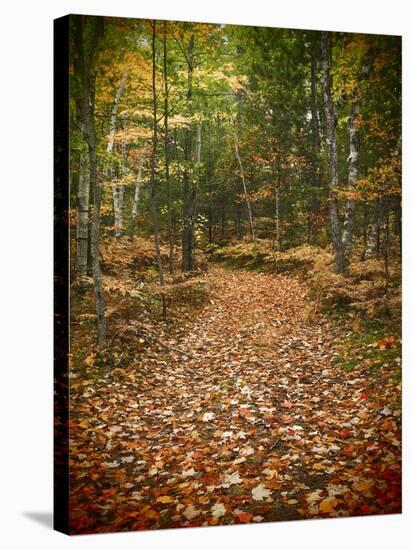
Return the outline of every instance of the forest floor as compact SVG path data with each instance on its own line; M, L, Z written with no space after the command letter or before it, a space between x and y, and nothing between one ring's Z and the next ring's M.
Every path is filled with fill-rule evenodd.
M303 312L308 308L308 293L304 284L291 275L262 273L213 265L208 274L212 288L209 300L192 316L169 323L157 319L156 332L160 340L134 336L135 345L142 347L135 362L109 369L97 365L94 353L85 358L82 369L74 369L71 382L71 531L75 533L164 528L391 513L401 510L400 384L398 363L388 362L375 369L360 361L349 370L336 363L337 349L346 336L345 327L322 314L308 322ZM367 344L371 350L391 348L393 338Z

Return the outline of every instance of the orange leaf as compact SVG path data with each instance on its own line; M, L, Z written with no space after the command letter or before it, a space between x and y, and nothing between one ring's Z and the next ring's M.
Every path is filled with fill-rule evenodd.
M250 513L242 513L237 516L237 518L240 523L248 523L252 521L253 517L254 516Z
M319 511L323 513L329 513L333 511L338 502L336 498L332 496L328 496L330 497L327 497L323 500L322 501L319 506Z
M174 502L174 499L172 497L168 496L161 496L156 499L156 502L161 502L159 503L165 504Z

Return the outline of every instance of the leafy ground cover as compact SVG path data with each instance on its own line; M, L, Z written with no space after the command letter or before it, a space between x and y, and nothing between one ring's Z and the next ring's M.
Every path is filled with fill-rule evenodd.
M320 313L309 319L306 312L313 302L308 287L295 276L234 269L217 264L209 268L207 296L194 306L187 300L175 307L167 321L153 315L153 306L144 299L144 288L130 294L129 267L125 266L120 287L108 293L113 329L110 346L97 352L86 312L90 289L84 291L82 310L73 313L74 349L71 376L71 531L77 533L148 529L391 513L401 511L400 378L399 337L351 321L351 326Z

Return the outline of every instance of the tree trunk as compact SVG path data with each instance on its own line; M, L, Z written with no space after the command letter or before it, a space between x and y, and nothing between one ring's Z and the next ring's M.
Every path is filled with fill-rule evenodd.
M105 341L106 333L105 307L102 286L102 282L99 252L100 230L100 208L101 204L100 193L100 186L97 174L97 169L94 124L91 130L93 136L89 150L90 178L90 182L94 195L94 205L92 218L91 241L92 268L94 288L96 300L97 325L98 329L98 341L100 345Z
M164 277L159 238L157 215L156 194L156 165L157 143L157 105L156 82L156 67L155 63L156 51L156 21L153 19L152 28L152 87L153 109L153 134L151 166L151 204L153 231L159 276L160 287L164 286ZM167 312L165 296L161 287L160 296L162 305L162 310L163 316L166 316Z
M168 85L167 58L167 22L163 21L163 65L164 87L164 139L165 161L165 175L167 195L167 212L168 232L169 254L169 273L173 275L174 269L174 253L173 228L171 198L169 164L169 145L168 122L168 96L169 92Z
M280 223L280 197L279 182L275 190L275 206L276 226L276 230L275 235L276 233L275 247L277 251L280 251L281 247Z
M191 129L189 125L185 130L184 158L185 162L183 176L183 218L182 241L182 271L187 272L193 270L193 250L194 228L193 209L196 193L196 189L194 185L190 180L189 171L189 166L192 160L192 144ZM187 86L187 98L188 112L190 117L192 110L192 92L193 70L193 59L194 37L192 34L189 41L187 56L188 67Z
M120 233L121 235L123 230L124 224L124 195L125 187L123 181L119 185L118 197L119 217L119 225ZM122 180L126 177L127 173L127 150L126 145L123 140L121 144L122 154L122 170L121 177L122 175Z
M321 38L321 67L324 105L326 124L326 140L328 144L329 192L329 205L331 229L335 268L336 272L341 273L345 271L345 258L340 226L338 207L338 201L336 195L336 189L338 185L338 164L336 140L335 125L335 112L331 92L331 75L330 77L331 55L330 36L329 32L323 31Z
M252 242L255 242L255 235L253 218L251 206L248 193L247 186L243 169L242 161L241 160L238 147L238 140L236 130L233 125L233 131L235 151L237 159L239 166L245 199L247 207L251 237Z
M389 215L389 211L386 215L385 223L384 242L384 247L383 251L384 255L385 279L386 282L385 287L386 292L388 292L390 279L389 274L389 261L390 239L390 232Z
M373 221L369 229L364 257L366 259L379 255L380 242L380 227L384 218L387 207L387 198L384 196L377 200ZM392 153L392 157L396 158L401 154L401 139L400 137ZM400 201L399 206L400 208Z
M385 203L384 199L378 199L376 205L373 220L368 232L364 257L365 259L369 259L373 257L378 255L379 246L379 233L380 227L384 217L385 209Z
M127 73L124 73L119 84L112 106L110 121L108 142L106 151L110 154L113 152L118 108L120 100L124 91L127 78ZM115 233L116 238L120 238L122 231L122 218L120 205L122 192L118 187L113 177L112 171L109 169L108 173L111 183L113 202Z
M210 244L213 240L213 219L212 196L212 170L211 153L210 124L207 127L208 130L207 135L207 168L206 173L208 196L208 205L207 209L208 213L207 215L208 219L208 239Z
M221 237L224 238L225 234L226 215L225 207L224 203L222 206L221 213Z
M348 160L349 166L347 187L347 191L352 194L355 189L358 177L359 160L360 150L359 126L360 116L360 95L359 83L366 78L369 69L367 59L363 64L359 78L357 87L355 91L355 96L351 106L351 115L348 123L349 141L350 148ZM355 200L350 196L347 200L346 204L342 235L342 241L345 252L346 258L348 258L352 241L355 204Z
M96 144L95 122L94 117L95 86L96 76L94 67L96 50L100 38L103 32L103 18L87 18L79 17L78 22L78 48L77 59L81 88L81 118L83 130L88 149L89 169L90 186L93 191L93 210L91 232L91 252L93 281L96 303L98 341L99 345L105 341L106 331L105 311L99 253L100 225L100 188L97 171Z
M87 154L83 151L80 152L79 175L78 193L77 202L77 222L76 226L77 246L77 272L80 277L87 276L88 258L88 240L89 209L89 202L90 182L88 170Z
M311 191L308 240L310 244L317 231L316 223L320 208L319 194L320 186L320 182L318 162L318 157L320 146L319 134L318 113L317 82L317 43L314 36L311 41L311 187Z
M200 121L197 128L196 133L195 156L195 168L193 177L192 212L192 234L193 243L192 254L192 261L195 265L195 246L196 242L195 225L197 217L197 190L200 186L201 174L201 166L200 164L201 160L202 138L202 121Z
M135 234L137 222L137 212L139 203L140 191L140 187L142 183L143 169L145 158L147 145L147 141L145 141L142 150L140 154L138 171L137 178L132 206L130 232L130 236L133 240Z
M396 207L395 205L396 213L396 232L399 238L399 253L401 258L402 256L402 210L401 197L397 197L396 200Z

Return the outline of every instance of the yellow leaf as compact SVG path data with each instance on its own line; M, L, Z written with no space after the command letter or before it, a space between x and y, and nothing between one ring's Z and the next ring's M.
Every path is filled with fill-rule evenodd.
M88 366L93 366L95 362L96 354L94 353L90 353L92 354L88 355L84 361L84 363Z
M172 497L168 496L161 496L156 499L157 503L158 502L165 504L174 502L174 499Z
M332 496L328 496L330 497L327 497L323 500L322 501L319 506L319 511L325 513L329 513L333 511L338 502L336 498Z

